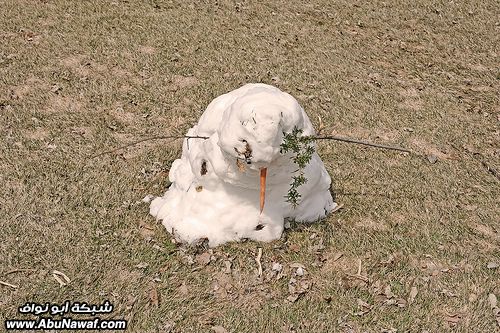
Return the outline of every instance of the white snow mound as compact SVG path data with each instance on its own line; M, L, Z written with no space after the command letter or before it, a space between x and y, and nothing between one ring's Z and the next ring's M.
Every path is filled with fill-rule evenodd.
M298 166L290 159L292 154L280 154L280 146L283 140L283 132L289 133L296 127L303 130L302 135L315 135L314 130L308 117L295 98L273 86L262 84L247 84L240 88L220 96L210 103L197 124L188 131L187 136L204 136L210 139L184 139L181 159L174 160L169 173L170 187L164 195L153 200L150 207L150 213L162 222L167 229L178 240L191 243L203 238L208 238L210 246L216 246L229 241L237 241L245 238L260 241L270 241L280 238L284 227L284 218L290 218L297 221L312 222L324 217L336 206L329 191L331 180L318 154L314 153L304 172L307 182L298 189L301 196L298 206L294 208L286 201L286 195ZM267 168L266 198L264 209L260 214L259 192L261 168Z

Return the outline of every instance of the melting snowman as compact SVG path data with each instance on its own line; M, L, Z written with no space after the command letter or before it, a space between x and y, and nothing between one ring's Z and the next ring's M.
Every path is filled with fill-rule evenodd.
M273 86L262 84L248 84L218 97L210 103L197 124L188 131L187 136L200 136L208 139L192 138L184 139L181 159L174 160L169 173L170 187L164 195L153 200L150 207L150 213L162 222L167 229L177 240L192 243L207 237L210 246L216 246L229 241L237 241L245 238L260 241L270 241L280 238L283 231L286 218L301 222L314 222L324 217L336 206L329 191L331 180L318 154L314 152L309 162L302 171L307 181L297 189L301 200L294 206L287 201L287 194L294 176L299 170L290 153L284 153L280 148L286 133L290 133L295 129L300 129L303 136L310 136L315 134L310 120L295 98Z

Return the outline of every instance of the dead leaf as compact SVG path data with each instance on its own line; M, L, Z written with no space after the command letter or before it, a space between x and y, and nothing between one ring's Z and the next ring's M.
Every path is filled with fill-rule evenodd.
M437 156L433 155L434 154L431 154L427 155L427 157L428 161L432 164L436 163L438 159Z
M283 267L280 263L274 262L276 263L273 263L272 267L272 271L279 272L281 272L283 268Z
M179 293L183 295L187 295L188 293L188 289L185 282L183 282L181 286L177 289Z
M380 261L380 264L383 265L389 265L393 263L394 263L395 259L394 255L390 254L387 258L387 259Z
M149 292L150 303L154 306L157 307L159 306L159 295L157 289L155 285L152 285L152 286Z
M372 307L369 303L366 302L361 299L358 298L357 301L358 306L364 308L368 308L368 309Z
M380 332L385 333L397 333L397 329L393 328L385 328Z
M211 329L216 333L228 333L228 332L224 327L220 326L213 326Z
M299 289L296 291L299 293L304 293L309 289L311 285L309 281L301 281L300 284Z
M487 267L489 269L495 269L499 267L499 263L495 262L488 262Z
M366 302L361 299L357 299L357 303L359 311L355 313L354 314L354 315L361 316L371 311L371 310L373 306Z
M497 323L497 324L500 328L500 308L498 308L497 303L497 297L492 293L491 292L488 296L488 301L494 316L495 316Z
M398 307L402 308L406 307L407 303L408 302L404 299L402 298L398 298L400 299L397 299L396 303Z
M500 308L498 308L497 304L497 300L496 296L492 293L491 292L488 296L488 300L491 308L495 316L498 317L497 320L500 320Z
M231 273L232 262L228 260L226 260L225 262L224 260L225 268L224 273L229 274Z
M388 299L396 297L395 296L393 292L392 294L391 287L390 285L389 285L387 285L384 290L384 294Z
M139 297L135 297L132 295L128 295L126 303L126 310L128 311L132 309L138 298Z
M144 240L148 241L148 242L152 240L155 233L154 229L145 222L144 221L140 221L139 224L139 232L141 236L142 236ZM138 268L146 268L144 267L139 267L135 266Z
M165 333L169 333L173 332L174 329L176 325L174 321L168 321L164 323L163 327L161 327L161 332Z
M491 292L488 296L488 301L491 308L493 309L497 307L497 300L496 295L495 295L492 293Z
M209 254L211 253L205 252L201 254L196 256L196 261L198 265L205 266L209 264L211 260L211 255Z

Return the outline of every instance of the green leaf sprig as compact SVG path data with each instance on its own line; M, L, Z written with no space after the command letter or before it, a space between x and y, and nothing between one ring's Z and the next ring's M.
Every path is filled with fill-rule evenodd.
M290 203L295 209L298 204L301 196L298 190L299 187L307 182L307 178L305 178L304 171L305 168L310 161L315 150L313 143L314 138L307 136L302 136L303 130L296 127L295 126L291 133L287 133L283 132L284 137L280 149L280 154L285 154L289 152L293 152L292 161L298 165L299 169L297 170L297 174L292 177L292 181L285 200Z

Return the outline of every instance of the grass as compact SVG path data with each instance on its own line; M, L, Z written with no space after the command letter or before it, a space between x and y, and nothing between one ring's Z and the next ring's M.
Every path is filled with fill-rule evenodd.
M4 1L0 2L0 238L0 280L19 287L0 286L0 319L22 317L16 310L27 301L62 302L66 299L98 303L108 298L115 306L112 317L129 319L129 332L208 332L216 324L231 332L388 332L396 328L400 332L494 332L499 326L486 298L491 292L499 296L498 269L487 269L488 262L499 262L499 178L499 139L498 6L494 0L477 3L431 2L425 0L358 3L346 1L304 3L297 1L254 2L100 1ZM316 125L320 115L328 133L408 147L424 155L408 155L333 142L319 142L320 154L331 175L338 202L345 207L316 225L294 226L281 240L268 244L247 243L229 244L212 250L213 259L208 266L198 264L197 250L173 245L167 232L148 215L148 206L140 201L147 194L159 195L166 189L168 167L180 154L180 142L149 142L92 160L89 156L151 135L183 134L213 98L248 82L271 83L295 96ZM308 273L291 285L310 284L295 302L289 302L289 279L295 275L291 263L302 263ZM256 277L256 247L263 247L263 278ZM72 281L61 288L50 272L55 269L64 272ZM276 279L271 270L273 262L282 263L284 277ZM413 286L419 290L413 302L403 305ZM371 305L369 311L360 315L359 299ZM366 281L356 278L359 261ZM224 273L226 260L232 262L231 274ZM428 162L428 153L437 157L437 163ZM154 289L160 297L155 303Z

